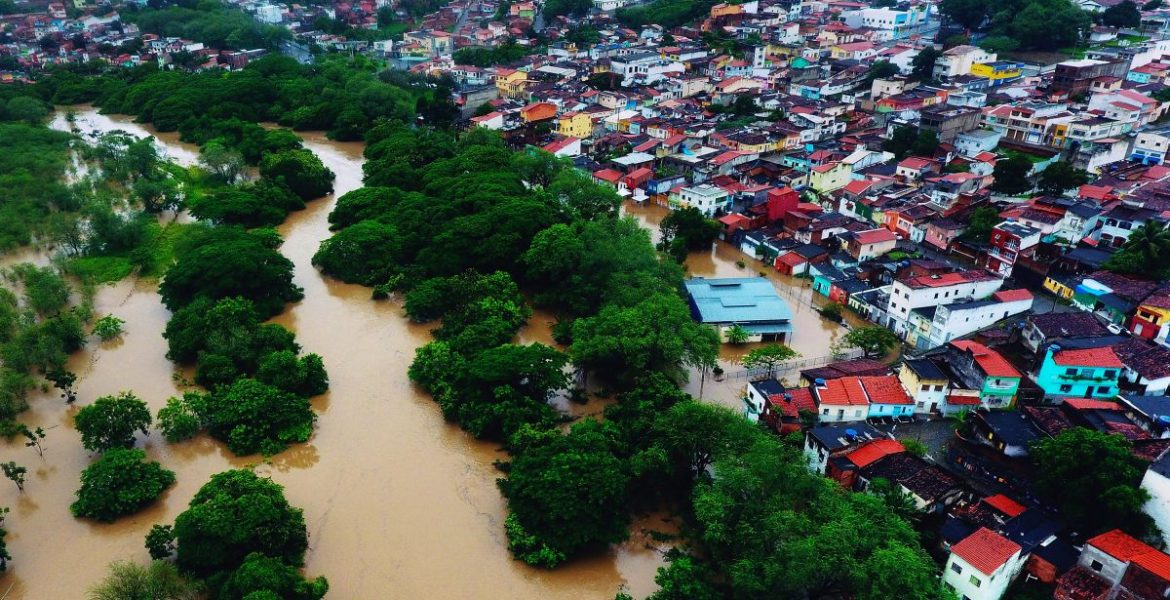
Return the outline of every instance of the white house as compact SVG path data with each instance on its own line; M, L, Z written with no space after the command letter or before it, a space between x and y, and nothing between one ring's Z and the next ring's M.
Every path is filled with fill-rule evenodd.
M682 188L679 192L678 203L681 208L694 207L709 217L720 209L727 210L731 203L731 196L727 191L717 186L706 184L701 184L697 186Z
M996 62L998 56L994 53L989 53L975 46L961 45L945 50L936 60L933 73L935 78L951 78L970 74L973 66L982 63Z
M745 400L748 405L748 419L754 422L757 421L765 406L768 402L770 396L784 394L785 389L779 382L774 379L766 379L764 380L751 382L748 386Z
M959 596L971 600L999 600L1022 569L1026 559L1020 545L989 529L983 527L952 546L943 575L943 584Z
M891 328L902 337L905 337L911 309L930 307L962 301L967 301L985 298L999 289L1004 281L994 275L983 270L971 270L961 272L938 275L927 275L896 281L892 285L886 310L891 320Z
M1164 540L1170 541L1170 452L1165 452L1157 460L1150 464L1141 482L1141 487L1149 494L1149 498L1143 506L1143 511L1153 519L1155 524L1162 533Z

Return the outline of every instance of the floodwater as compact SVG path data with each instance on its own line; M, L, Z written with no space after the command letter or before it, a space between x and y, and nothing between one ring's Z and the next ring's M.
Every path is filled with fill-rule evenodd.
M0 443L0 456L30 468L24 493L0 480L0 506L12 507L5 523L12 560L0 581L0 599L26 600L78 598L105 573L108 562L120 559L147 560L142 538L154 523L171 522L213 473L250 464L283 485L290 502L304 509L311 539L305 573L329 577L332 599L388 598L609 598L622 588L639 598L652 592L663 546L647 531L673 531L676 525L660 515L643 516L633 524L631 539L604 554L580 559L552 572L530 568L510 558L503 530L505 505L495 485L493 461L506 458L494 445L480 442L443 420L436 404L410 384L406 372L416 348L430 339L427 327L410 324L397 301L371 302L369 289L322 278L309 262L319 243L329 235L326 218L335 200L332 196L314 202L283 224L283 253L294 262L296 283L304 288L306 297L275 320L293 329L305 351L322 354L332 380L330 392L312 401L320 419L313 438L272 458L234 456L205 435L180 444L168 444L154 431L140 443L151 457L177 473L177 484L150 508L108 526L71 518L69 511L81 472L92 458L81 446L71 418L76 411L50 392L33 399L23 422L47 429L44 460L17 441ZM166 343L160 335L169 316L150 281L126 281L97 291L95 313L113 314L126 321L123 338L103 344L95 339L71 359L81 406L101 396L131 389L155 410L180 391L183 377L165 357ZM306 145L337 173L336 196L361 185L361 145L332 142L319 135L307 134ZM77 124L84 132L120 129L139 135L154 135L149 127L77 106ZM158 137L170 157L190 165L198 154L166 133ZM520 338L548 342L551 316L538 312Z

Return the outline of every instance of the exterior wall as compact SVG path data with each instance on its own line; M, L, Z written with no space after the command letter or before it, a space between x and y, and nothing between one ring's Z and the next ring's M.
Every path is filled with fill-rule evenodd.
M914 414L915 410L915 405L911 404L885 404L873 403L869 405L868 418L881 417L893 417L910 416Z
M954 590L960 598L966 597L972 600L998 600L1002 598L1012 581L1022 568L1024 562L1017 552L1014 557L989 576L975 568L958 556L951 554L944 569L943 576L944 585Z
M907 366L903 365L900 370L898 377L904 387L915 401L914 412L920 414L929 414L932 408L940 411L945 404L947 390L949 386L949 382L941 380L923 380Z
M1020 384L1020 378L1003 378L987 377L984 382L981 392L981 400L988 406L992 408L1004 408L1012 406Z
M809 470L819 474L824 474L826 470L829 454L828 450L820 446L811 435L806 434L806 439L804 447L804 454L808 464Z
M1077 563L1096 573L1115 585L1119 583L1124 575L1128 564L1118 560L1087 543Z
M1044 390L1046 398L1111 398L1117 395L1118 391L1117 385L1120 368L1081 367L1058 365L1052 360L1052 352L1048 351L1037 374L1036 382Z
M822 404L818 406L820 411L819 418L819 422L825 423L862 421L869 417L870 406L850 405L838 405Z
M1145 474L1141 483L1141 487L1146 490L1150 497L1143 506L1143 511L1151 517L1163 535L1163 540L1170 543L1170 480L1149 468Z

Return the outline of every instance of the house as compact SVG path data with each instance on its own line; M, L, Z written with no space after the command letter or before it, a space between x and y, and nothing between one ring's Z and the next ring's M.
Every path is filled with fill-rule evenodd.
M875 259L895 249L897 240L896 234L886 228L878 228L840 236L846 240L846 251L856 260L861 262Z
M941 511L958 500L965 490L959 481L938 467L916 456L903 452L888 454L867 467L861 469L859 476L860 487L866 489L874 479L881 478L894 484L913 501L917 510L930 513Z
M1020 545L985 527L982 527L951 547L943 575L943 585L961 597L973 600L999 600L1022 569L1026 559Z
M550 102L535 102L522 107L519 114L525 123L533 123L548 120L554 118L557 112L557 106Z
M993 228L988 245L983 257L982 264L990 271L1004 277L1010 277L1016 262L1022 257L1030 257L1041 240L1042 234L1040 230L1021 223L1011 222L1003 222Z
M1139 486L1148 493L1149 498L1143 505L1143 511L1153 519L1154 523L1162 533L1164 541L1170 539L1170 452L1164 452L1160 457L1149 465Z
M769 378L757 381L750 382L747 388L747 395L744 402L748 405L747 411L749 420L755 422L764 411L770 397L775 396L783 396L785 389L777 380Z
M905 452L904 446L896 440L883 438L869 441L830 460L827 465L825 475L839 483L847 489L851 489L858 482L857 478L859 471L890 455Z
M981 63L990 63L996 61L997 55L993 53L989 53L977 47L968 45L959 45L944 51L936 60L933 72L934 79L951 78L970 74L974 65Z
M933 348L955 339L989 327L1002 320L1025 312L1031 309L1034 299L1028 289L998 290L989 299L963 301L940 305L917 308L911 311L909 325L904 336L906 343L921 350Z
M1058 401L1068 398L1112 398L1118 394L1118 380L1123 364L1110 347L1075 349L1063 349L1060 345L1052 344L1047 349L1036 375L1036 382L1044 391L1045 399Z
M483 127L488 129L497 130L502 129L505 123L503 113L498 111L494 111L478 117L473 117L469 120L474 126Z
M900 368L898 376L904 388L909 391L915 402L915 413L924 414L938 413L945 402L950 381L945 372L930 359L906 359Z
M1054 596L1055 600L1080 600L1084 598L1116 598L1135 599L1148 598L1155 599L1170 596L1170 557L1120 530L1113 530L1087 540L1076 567L1060 577Z
M949 343L944 351L948 366L955 374L963 387L979 391L981 400L985 406L995 408L1006 408L1012 406L1022 377L1021 373L996 351L976 342L968 340L957 340Z
M1039 353L1041 348L1059 340L1079 339L1101 337L1109 335L1108 330L1091 314L1083 312L1075 312L1059 313L1030 314L1025 320L1025 326L1021 340L1022 344L1034 353Z
M730 329L736 325L748 331L748 342L787 342L792 334L792 311L768 279L757 277L745 278L725 278L717 279L693 278L686 281L685 285L693 317L699 322L715 326L725 341Z
M1105 271L1097 271L1086 277L1075 287L1072 301L1073 305L1083 310L1097 313L1115 324L1122 325L1141 302L1157 287L1156 283L1137 279Z
M1129 322L1128 329L1134 335L1147 340L1153 340L1162 345L1170 345L1167 341L1167 331L1170 324L1170 293L1163 291L1152 294L1141 301Z
M720 187L709 184L702 184L691 187L684 187L679 191L677 200L674 204L679 208L695 208L710 218L717 213L726 212L730 207L732 199L730 194Z
M888 435L864 423L852 423L845 425L818 424L808 429L805 435L805 443L803 451L810 470L820 474L826 473L828 463L830 459L839 456L860 445L876 439L889 439Z
M816 416L817 408L809 388L795 388L778 395L774 393L768 397L768 402L764 404L763 412L760 418L782 436L792 433L801 431L809 419Z
M555 130L560 135L582 139L587 139L591 137L593 132L593 123L592 119L588 113L580 112L568 112L558 117Z
M870 418L911 416L914 411L914 402L902 387L898 378L892 375L881 375L877 376L851 376L827 380L817 379L810 388L818 409L818 414L820 422L845 422L860 421Z
M1032 442L1042 437L1042 433L1029 418L1027 414L1021 411L999 411L993 412L982 409L972 413L971 427L976 442L990 446L1006 456L1016 458L1027 456Z
M982 270L970 270L953 273L935 273L899 279L893 282L885 309L890 319L890 328L901 337L905 337L911 310L923 307L936 306L962 300L972 300L985 298L1000 288L1003 283L1002 279Z
M1113 344L1112 348L1124 366L1121 373L1120 387L1127 392L1148 395L1165 395L1170 387L1170 349L1135 338L1129 338Z

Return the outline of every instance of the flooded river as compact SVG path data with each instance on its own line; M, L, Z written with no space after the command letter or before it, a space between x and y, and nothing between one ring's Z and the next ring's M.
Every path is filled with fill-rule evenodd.
M310 535L306 574L328 576L332 599L403 598L611 598L621 588L640 598L654 591L653 575L663 559L648 531L671 531L676 526L655 515L636 520L631 539L603 555L581 559L552 572L530 568L511 559L503 532L505 505L496 487L493 461L507 457L493 445L479 442L444 421L434 401L411 386L406 371L416 348L430 339L428 329L407 322L399 302L372 302L369 289L323 278L309 263L320 242L329 236L327 217L336 196L361 186L361 144L332 142L317 134L305 134L306 143L337 174L336 195L315 201L280 227L286 241L281 251L294 262L296 283L305 289L305 298L275 320L294 330L306 351L322 354L331 378L331 392L313 400L320 421L312 439L266 461L261 457L236 458L205 435L181 444L167 444L154 431L143 443L149 455L177 473L177 484L151 508L107 526L74 519L69 514L80 472L91 461L71 423L75 411L52 394L33 399L23 421L48 430L44 460L18 442L0 442L0 455L30 468L25 493L0 480L0 506L12 507L6 523L13 560L0 582L0 596L12 600L73 599L104 575L108 561L122 559L147 560L142 538L154 523L172 521L211 474L248 464L284 485L290 502L304 509ZM127 321L121 340L92 344L71 359L81 405L103 395L130 389L156 409L182 390L180 375L165 357L166 345L161 333L169 316L150 281L127 281L100 289L95 300L97 315L113 314ZM842 329L817 317L808 286L771 274L797 315L794 347L808 357L823 356ZM686 267L699 276L751 276L761 267L751 259L745 269L735 264L743 258L735 249L720 243L714 251L692 255ZM78 107L75 123L85 134L120 129L138 135L155 135L148 126ZM187 165L197 161L197 148L179 142L173 133L155 136L170 158ZM734 406L739 384L706 379L706 396ZM549 342L551 316L538 311L520 339ZM630 207L628 211L655 231L665 210L655 207ZM725 349L722 359L729 371L742 350ZM688 389L697 394L700 377ZM68 128L60 115L54 126ZM42 254L23 255L44 262Z
M397 302L371 302L369 289L322 278L309 262L319 243L329 235L327 219L334 197L328 197L291 216L281 229L287 241L281 250L295 263L297 284L305 288L305 298L276 320L295 330L304 349L322 354L331 378L331 392L314 400L320 423L312 439L266 461L261 457L236 458L206 435L181 444L167 444L153 431L144 444L149 455L177 473L177 483L151 508L107 526L74 519L69 514L81 471L92 460L72 426L73 409L51 394L33 399L23 421L47 429L45 461L18 442L0 442L0 455L30 468L25 493L0 480L0 506L12 507L6 522L9 549L14 558L0 582L0 596L10 600L74 599L105 574L107 562L118 559L147 560L142 538L155 522L171 522L214 472L252 464L284 486L290 502L304 509L310 536L306 573L329 577L332 599L408 598L610 598L623 587L638 598L652 592L661 554L644 530L670 531L673 525L653 516L637 520L631 540L602 555L579 560L552 572L530 568L510 558L503 531L505 505L494 483L499 474L491 463L506 456L493 445L479 442L443 420L436 404L409 383L406 372L416 347L430 339L426 328L409 324ZM113 314L127 321L122 339L104 344L95 340L70 360L78 377L79 405L124 390L132 390L156 410L180 390L161 333L170 314L161 304L153 281L126 282L100 289L95 300L97 314ZM361 186L361 145L333 142L309 133L305 143L337 174L336 195ZM85 132L121 129L141 136L154 133L129 119L78 109L76 123ZM171 158L189 164L197 157L194 148L178 144L173 134L157 136ZM547 339L547 314L522 335L530 339Z

